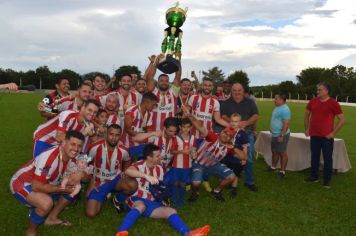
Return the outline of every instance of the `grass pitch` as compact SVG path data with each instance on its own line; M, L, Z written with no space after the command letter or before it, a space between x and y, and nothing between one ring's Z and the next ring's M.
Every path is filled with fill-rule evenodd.
M259 192L253 193L240 184L240 192L237 198L233 200L229 199L228 192L224 192L227 203L219 203L212 199L207 193L203 191L199 200L194 204L186 203L184 208L177 210L181 216L192 229L206 224L210 224L212 228L211 235L326 235L356 235L356 175L352 168L348 173L333 176L332 189L324 189L320 183L308 184L302 181L309 171L297 172L287 172L286 178L282 180L273 174L265 172L266 165L261 157L255 163L255 177ZM36 111L36 105L43 95L39 94L8 94L0 93L0 177L1 183L0 200L0 235L24 235L28 220L28 210L17 201L11 194L9 188L9 180L13 173L22 165L31 159L32 135L34 130L43 120ZM117 214L109 201L105 203L101 214L92 221L84 216L84 202L82 199L76 207L63 212L61 217L70 221L75 225L70 227L60 226L41 226L38 235L113 235L123 216ZM345 139L351 164L355 166L356 146L356 120L356 108L350 107L343 107L347 122L337 137ZM150 220L141 217L136 224L130 231L130 235L179 235L163 220ZM305 104L289 104L292 112L291 132L303 132L303 117ZM257 126L259 130L268 130L270 118L273 108L273 102L259 102L260 118ZM212 179L212 186L217 182Z

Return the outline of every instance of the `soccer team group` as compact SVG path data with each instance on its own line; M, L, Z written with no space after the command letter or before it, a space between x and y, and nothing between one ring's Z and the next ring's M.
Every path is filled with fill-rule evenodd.
M39 225L71 225L68 221L59 218L60 213L77 199L81 192L82 183L87 183L85 210L87 216L93 218L100 213L103 202L112 194L114 206L120 211L126 208L126 214L116 231L116 235L128 235L128 231L141 216L157 219L167 219L170 225L182 235L208 235L211 226L207 225L191 230L180 217L175 209L183 206L186 189L190 190L188 201L195 202L199 197L199 189L201 185L209 191L211 196L218 201L225 201L222 190L228 188L231 198L237 197L238 177L244 169L246 187L253 191L257 190L254 183L252 169L254 133L254 125L258 118L258 111L255 102L245 94L243 85L223 82L223 88L217 95L213 95L214 83L211 79L204 79L201 84L186 78L181 79L181 70L177 71L171 85L167 74L159 75L157 81L154 80L158 60L152 57L143 78L137 79L136 74L128 74L119 78L119 89L109 89L115 77L108 83L101 74L97 74L93 80L84 80L74 95L69 94L69 80L61 77L55 82L56 90L48 95L39 103L37 108L42 116L47 118L46 122L38 126L33 135L33 159L17 170L11 179L10 185L11 191L15 198L30 209L30 220L27 230L27 235L36 235ZM208 180L211 175L217 177L219 182L215 188L211 189ZM240 102L233 104L231 97Z

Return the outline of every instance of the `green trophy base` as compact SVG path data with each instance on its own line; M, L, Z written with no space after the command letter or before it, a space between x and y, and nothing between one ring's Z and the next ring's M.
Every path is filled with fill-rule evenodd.
M174 56L170 55L167 55L165 60L158 64L157 68L161 71L166 74L170 74L174 73L178 71L180 67L180 61L172 57Z

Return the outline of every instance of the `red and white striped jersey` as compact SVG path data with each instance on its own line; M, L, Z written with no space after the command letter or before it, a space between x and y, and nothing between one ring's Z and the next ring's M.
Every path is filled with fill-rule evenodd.
M68 163L73 160L67 161L62 160L61 152L59 146L55 146L51 148L40 154L37 158L33 159L23 166L19 168L16 172L12 177L10 182L10 186L12 193L16 192L21 194L25 199L29 193L24 191L24 186L31 184L32 180L36 180L44 184L49 184L58 186L60 184Z
M118 116L120 121L119 124L122 127L124 127L124 117L126 110L128 110L130 107L135 106L140 104L142 99L142 95L134 91L130 91L128 95L126 96L122 95L122 93L120 93L120 90L116 90L118 91L112 92L109 94L114 94L118 97L119 103L119 107Z
M80 110L80 106L78 106L78 102L76 97L69 96L60 100L60 102L57 107L59 112L65 111L67 110L78 111Z
M155 131L162 130L164 126L164 120L169 117L174 117L176 113L177 109L177 94L174 89L169 89L164 93L163 93L158 89L156 88L151 92L156 95L158 100L158 106L153 111L153 119L152 130Z
M93 157L94 169L94 173L93 177L95 182L95 185L98 186L112 180L116 177L121 174L122 170L122 162L130 160L129 154L127 148L121 145L115 147L114 151L110 152L107 147L107 144L105 140L101 140L91 145L88 152L89 156Z
M104 96L110 92L110 89L105 89L105 90L100 96L99 94L95 89L94 87L93 94L93 95L96 100L97 97Z
M221 91L222 92L218 92L216 95L216 99L217 97L218 101L224 101L230 98L231 97L231 93L229 94L225 94L225 93Z
M105 107L105 105L107 96L106 94L104 95L95 95L94 98L96 100L99 102L101 108L104 109Z
M79 115L79 112L69 110L67 111L61 112L59 115L46 122L38 127L34 133L33 137L34 141L38 140L51 144L55 145L58 144L55 138L58 130L65 132L69 131L70 130L74 130L80 132L84 131L85 127L85 125L81 124L78 119Z
M163 181L164 173L162 166L158 165L155 166L151 168L148 167L146 162L145 160L141 160L137 162L136 162L131 166L135 168L135 169L145 174L156 177L158 180ZM153 196L150 192L149 189L149 185L150 183L144 178L136 178L137 182L138 182L138 186L137 191L131 196L134 196L146 199L153 201L155 200ZM128 199L128 204L131 208L133 205L133 203L129 197Z
M187 150L191 150L192 148L196 148L197 146L196 140L194 135L190 135L190 136L188 140L183 139L180 135L177 135L174 140L172 148L172 150L178 150L176 151ZM191 159L190 155L184 154L175 154L173 157L172 167L177 168L191 168Z
M207 137L206 135L205 139L200 146L197 152L197 157L195 161L199 164L207 167L212 166L216 164L225 157L229 149L225 146L227 145L222 145L219 141L218 135L210 131L209 131Z
M140 105L136 105L127 109L127 110L124 115L130 116L132 119L132 127L134 131L139 133L142 132L146 132L146 127L152 126L152 112L148 112L146 111L143 115L140 108ZM141 143L135 142L133 141L131 136L125 131L125 127L123 125L123 131L122 140L125 146L128 147L139 145Z
M168 167L169 169L169 164L170 164L173 158L173 154L171 152L173 145L175 137L161 137L153 136L148 139L148 142L156 145L160 147L161 149L161 153L160 164L166 171Z
M200 121L201 125L207 128L209 132L213 130L213 116L214 112L220 112L220 105L217 99L211 96L207 98L202 96L203 95L192 95L189 99L188 104L192 109L192 113L196 118L196 119ZM194 127L193 128L193 133L197 139L203 138L199 131Z
M110 126L112 124L117 124L121 126L123 128L120 124L120 122L119 117L115 114L110 114L106 123L107 126Z

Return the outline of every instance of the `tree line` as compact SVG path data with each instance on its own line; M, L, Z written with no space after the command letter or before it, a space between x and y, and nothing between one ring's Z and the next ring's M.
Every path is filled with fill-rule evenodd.
M339 101L346 102L356 102L356 69L352 67L346 67L342 65L338 65L331 68L310 67L302 70L296 77L297 82L289 81L284 81L278 84L250 87L255 97L263 98L269 98L274 96L274 94L285 94L290 99L294 99L307 100L316 95L316 85L320 82L327 82L331 88L330 94ZM247 74L243 70L238 70L225 77L224 73L217 66L205 72L203 70L203 77L209 77L214 79L218 84L225 80L225 79L233 83L238 82L245 86L250 86L250 80Z
M331 68L312 67L304 69L296 77L297 82L289 81L284 81L278 84L274 84L263 86L255 86L251 88L256 97L263 97L267 98L277 93L281 93L286 94L288 98L295 99L309 99L315 96L317 84L322 81L329 83L332 89L331 95L341 101L356 102L356 69L352 67L347 67L342 65L338 65ZM29 70L25 72L21 71L17 71L10 69L4 69L0 68L0 84L5 83L14 82L19 85L33 85L37 88L48 89L54 89L54 81L60 77L66 77L70 81L71 89L76 89L82 80L93 79L98 72L91 72L82 75L70 69L64 69L58 72L51 71L47 66L41 66L34 70ZM225 79L233 83L238 82L245 86L250 86L250 79L247 73L242 70L237 70L227 76L218 67L214 67L206 71L202 71L202 79L206 77L213 79L218 87ZM137 66L129 65L125 65L116 69L114 75L120 79L122 75L136 73L139 79L142 74ZM109 81L110 75L103 73L104 77ZM115 87L119 86L116 81Z
M13 82L19 85L25 86L26 85L34 85L38 89L55 89L55 81L59 78L63 77L69 79L71 89L76 90L80 83L85 80L93 80L95 76L99 73L104 76L107 81L110 80L111 76L107 74L96 71L90 72L82 75L72 70L68 69L64 69L58 72L51 71L47 66L41 66L34 70L29 70L25 72L21 71L16 71L12 69L4 69L0 68L0 84L8 83ZM129 74L136 73L140 78L141 72L137 66L124 65L116 69L114 74L117 78L121 78L125 74ZM113 83L118 87L118 82Z
M310 67L301 71L299 75L296 76L297 82L289 81L284 81L276 85L260 86L254 87L255 95L259 97L264 93L264 97L269 97L271 92L274 94L277 93L283 93L293 99L298 99L298 95L301 100L310 99L316 94L316 86L318 83L323 81L328 83L331 88L330 95L341 102L356 102L356 69L352 67L346 67L342 65L338 65L331 68Z

